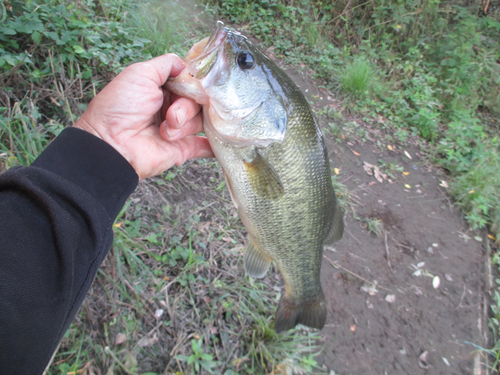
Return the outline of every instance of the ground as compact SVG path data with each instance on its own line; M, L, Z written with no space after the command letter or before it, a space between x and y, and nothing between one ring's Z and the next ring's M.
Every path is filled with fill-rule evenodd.
M292 367L296 373L310 374L303 365L309 358L308 350L318 336L319 353L314 359L319 365L314 374L361 375L488 374L476 346L488 348L488 293L491 282L485 238L471 231L446 193L447 175L428 161L417 140L409 137L406 143L397 143L394 131L384 118L360 119L345 109L346 103L325 92L305 72L287 71L312 103L324 132L337 191L345 209L345 231L342 240L325 250L321 278L328 305L328 316L325 328L316 335L299 330L277 336L274 332L274 315L284 284L274 266L262 281L244 275L243 256L246 232L231 201L219 165L211 160L190 161L160 176L142 181L115 225L115 245L104 262L84 304L63 342L49 374L58 374L66 363L81 362L87 374L168 374L211 373L202 369L198 371L190 361L195 347L207 356L216 374L289 374ZM199 354L194 360L204 364Z
M470 232L459 211L453 205L446 193L446 175L427 161L417 144L410 139L406 145L388 144L384 132L390 132L390 128L380 131L373 125L347 115L336 119L335 138L329 130L324 131L329 151L332 169L337 168L339 172L338 180L347 186L350 203L346 208L344 237L331 248L325 250L322 268L322 282L328 302L328 321L322 333L324 347L318 361L325 367L339 375L356 374L482 374L481 358L472 344L487 347L486 290L488 283L488 271L485 266L485 251L477 233ZM328 106L338 109L340 103L320 89L305 75L290 73L313 102L316 109ZM324 129L329 129L327 118L321 120ZM351 128L362 129L358 138ZM380 175L370 165L379 167Z

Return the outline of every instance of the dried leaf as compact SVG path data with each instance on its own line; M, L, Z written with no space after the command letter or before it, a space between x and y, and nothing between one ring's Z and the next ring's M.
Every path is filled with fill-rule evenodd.
M426 369L430 368L430 366L427 361L428 351L424 351L419 357L419 367L423 368L421 369Z
M339 175L340 171L339 172L339 168L334 168L334 173L337 175Z
M447 366L451 366L448 360L444 357L442 357L442 359Z
M447 182L443 180L442 180L440 184L440 186L445 187L443 188L448 188L449 186Z
M432 284L435 289L437 289L439 287L440 283L440 278L437 276L436 275L433 279Z
M137 344L140 347L148 347L154 344L158 341L158 339L155 334L153 337L151 337L145 336L138 341Z
M373 165L364 161L364 168L366 172L368 175L372 175L382 184L384 179L387 179L387 175L381 172L378 166Z
M406 187L404 188L411 189L411 186L408 184L403 185Z
M404 152L406 156L410 159L412 159L411 155L405 150Z
M365 283L361 288L361 290L367 293L372 296L376 295L378 292L378 290L376 288L377 283L375 282L373 283L367 284Z
M118 333L115 339L115 344L118 345L119 345L125 342L127 339L126 335L122 333Z
M164 310L162 309L158 309L156 310L154 315L156 319L158 319L164 314Z
M403 173L404 176L408 176L410 173L405 171Z
M396 298L396 296L391 294L392 295L388 295L385 297L385 301L389 303L394 303Z
M360 156L360 153L357 152L353 150L352 151L356 156Z
M392 151L393 151L393 147L390 145L388 145L387 148Z
M450 281L454 281L453 280L450 274L445 274L445 278L446 280L452 282Z
M488 238L494 241L496 241L496 237L490 234L486 235L488 236Z
M364 161L363 164L364 162L364 169L368 175L373 175L373 170L372 172L373 165L368 163Z
M355 332L356 330L356 325L351 325L350 330L352 331L350 332Z

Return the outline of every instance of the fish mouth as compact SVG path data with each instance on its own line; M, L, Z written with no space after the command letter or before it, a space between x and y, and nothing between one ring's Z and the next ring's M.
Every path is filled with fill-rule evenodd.
M219 64L219 68L227 63L224 58L224 53L219 53L223 48L224 43L229 33L234 31L224 26L223 22L217 21L216 25L212 31L211 35L194 44L183 59L186 63L186 67L179 76L169 78L166 83L166 88L177 94L194 100L198 103L203 105L208 103L208 97L205 92L205 88L210 85L216 83L222 83L221 74L210 74L215 64Z
M184 61L188 62L187 69L189 74L193 77L199 79L203 79L210 71L218 59L220 55L225 55L218 52L222 50L227 37L230 34L238 33L230 28L225 27L223 21L217 21L216 25L212 31L211 35L208 37L195 44L184 58Z

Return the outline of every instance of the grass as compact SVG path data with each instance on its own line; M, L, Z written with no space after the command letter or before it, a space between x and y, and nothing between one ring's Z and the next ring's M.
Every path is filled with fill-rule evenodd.
M375 85L375 71L365 59L361 58L357 58L351 62L349 62L341 72L339 80L342 90L359 98L368 95L369 91L373 89Z
M166 182L167 173L141 184L116 222L114 247L104 263L81 312L64 340L49 374L81 370L86 366L95 373L106 373L111 368L126 373L186 373L265 374L285 367L296 373L311 373L317 367L313 356L317 349L318 334L301 329L278 335L273 331L274 318L270 311L275 311L280 294L279 282L273 276L259 282L244 275L242 260L244 229L238 219L227 191L217 192L222 176L214 162L196 161L176 170L176 177ZM85 348L85 353L78 349Z
M142 183L122 211L114 226L115 238L114 245L103 264L79 313L67 332L47 374L186 374L197 373L216 374L321 373L314 358L318 350L318 334L300 329L276 336L273 327L274 315L281 291L279 278L269 277L264 283L244 276L242 261L244 231L223 182L217 162L199 160L178 168L173 168L161 176ZM139 3L120 0L94 2L34 1L26 3L12 0L5 21L0 28L0 78L3 83L0 108L0 153L1 169L30 164L54 137L81 114L97 91L127 64L166 52L185 53L194 41L210 29L192 21L193 9L200 19L210 16L210 8L193 4L189 10L172 1L146 1ZM169 13L169 23L161 17Z

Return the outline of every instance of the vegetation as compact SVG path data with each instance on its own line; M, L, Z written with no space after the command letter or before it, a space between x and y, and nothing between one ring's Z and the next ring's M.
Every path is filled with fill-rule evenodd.
M213 18L218 15L261 40L275 56L291 63L310 67L324 83L324 88L345 97L347 109L368 118L383 118L382 125L394 142L404 145L409 135L419 136L430 158L449 173L449 191L473 229L488 228L492 236L500 239L500 166L498 129L500 125L500 18L498 9L485 14L478 4L468 6L460 1L418 0L331 1L321 0L213 0L184 9L175 1L83 0L76 2L61 0L3 0L0 4L0 169L29 164L66 125L70 125L85 109L91 98L124 66L168 51L184 54L195 39L210 29L193 19ZM310 346L317 336L301 329L281 336L273 333L271 314L279 297L279 288L243 276L240 256L228 257L243 250L235 245L244 231L233 212L221 177L212 162L196 161L143 184L125 207L115 225L116 241L90 292L101 297L87 301L68 333L48 373L74 374L88 370L97 373L158 374L166 369L180 373L265 373L273 371L309 373L317 367ZM180 190L196 195L202 185L212 192L212 200L194 204ZM194 173L204 182L188 188L185 177ZM490 327L498 334L500 317L497 307ZM500 359L500 343L491 352ZM366 224L379 232L377 221ZM96 337L96 329L105 333Z
M276 278L261 282L243 275L241 239L243 228L235 212L216 162L199 160L170 170L163 175L141 184L116 221L114 245L100 270L84 305L65 336L47 374L156 374L165 373L262 374L274 371L304 373L318 370L314 355L317 351L318 334L302 329L278 335L273 330L273 314L280 296ZM31 163L46 146L65 126L70 125L81 115L92 98L109 80L128 64L167 52L186 53L193 41L208 32L210 28L193 23L193 8L199 18L210 17L209 8L193 4L184 9L174 1L145 1L140 3L120 0L98 1L86 0L77 2L57 0L1 1L0 48L0 170ZM169 23L162 20L169 13Z

